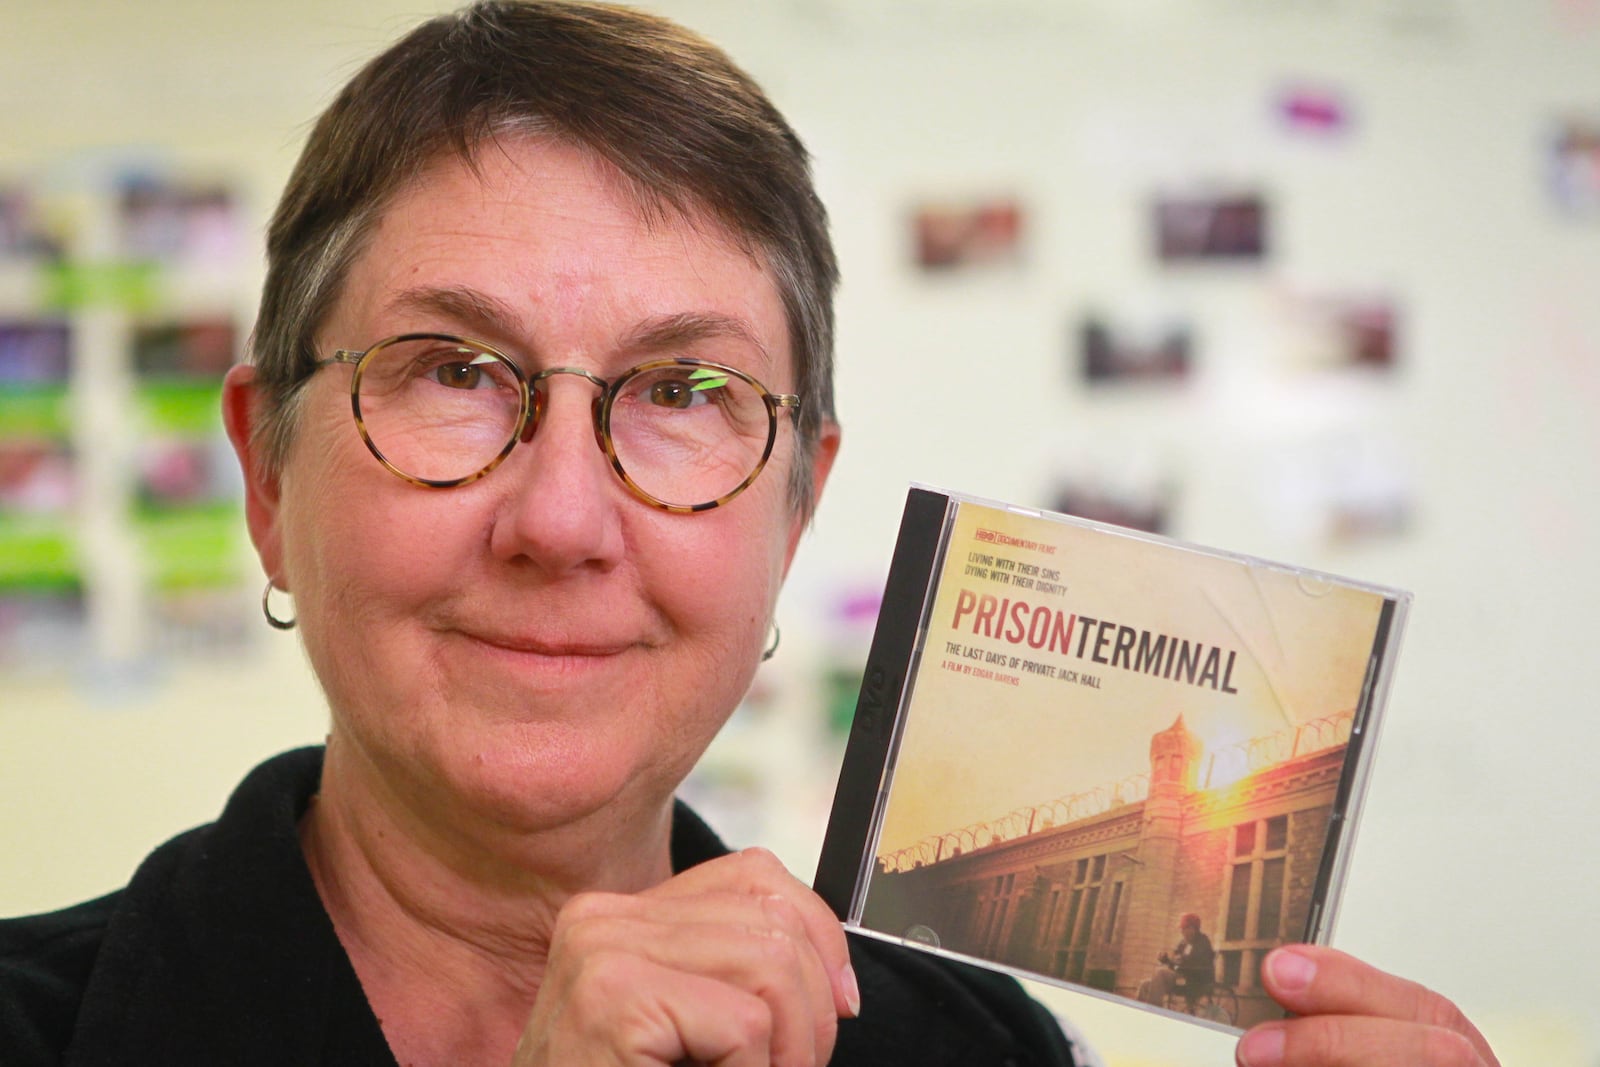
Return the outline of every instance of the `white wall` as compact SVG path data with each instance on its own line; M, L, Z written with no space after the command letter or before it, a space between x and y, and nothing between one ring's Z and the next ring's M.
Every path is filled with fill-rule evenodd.
M1121 456L1172 471L1180 488L1175 535L1408 588L1417 595L1335 943L1453 994L1503 1043L1552 1064L1592 1064L1600 1054L1590 977L1600 942L1587 900L1600 875L1600 791L1591 772L1600 741L1588 688L1600 537L1600 219L1564 220L1548 204L1540 170L1549 123L1563 111L1600 112L1600 5L1569 0L1209 0L1205 1L681 0L652 5L718 38L765 83L813 147L845 268L838 375L846 446L783 608L791 687L813 665L828 593L881 581L908 480L1044 504L1053 467ZM313 113L356 62L434 3L383 0L218 4L12 0L0 40L0 173L22 173L114 146L156 147L187 163L239 173L264 212ZM159 838L213 815L229 787L260 755L322 734L322 711L292 647L282 641L240 664L186 664L117 692L49 679L0 681L0 913L43 907L112 888ZM1275 482L1284 459L1327 439L1380 441L1411 474L1416 518L1404 537L1339 547L1284 521ZM1402 368L1384 382L1284 381L1272 376L1274 295L1291 286L1383 289L1402 301ZM1141 207L1150 191L1196 181L1259 183L1273 195L1276 253L1266 270L1163 276L1148 260ZM1083 307L1157 302L1186 309L1200 329L1196 376L1185 390L1089 392L1066 374L1068 324ZM905 210L913 197L1016 190L1031 213L1026 266L998 277L921 279L906 264ZM1071 998L1064 1002L1118 1062L1225 1063L1226 1042L1141 1015ZM1335 85L1354 105L1355 127L1334 145L1284 138L1267 112L1273 89L1290 77ZM804 824L791 839L796 867L808 864ZM823 762L811 790L825 795L832 768Z

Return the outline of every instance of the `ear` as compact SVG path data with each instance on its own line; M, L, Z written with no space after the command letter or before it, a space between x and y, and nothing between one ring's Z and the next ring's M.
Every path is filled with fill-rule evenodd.
M247 526L266 575L281 590L290 591L287 576L284 572L279 522L279 477L265 474L266 466L256 436L261 400L254 366L240 365L231 368L224 379L222 395L222 413L227 434L241 468L245 485Z
M811 498L809 512L813 513L818 502L840 447L842 432L840 426L832 420L825 420L820 429L819 438L811 460L812 464ZM786 577L801 538L808 521L803 513L797 511L792 521L784 558L783 573Z

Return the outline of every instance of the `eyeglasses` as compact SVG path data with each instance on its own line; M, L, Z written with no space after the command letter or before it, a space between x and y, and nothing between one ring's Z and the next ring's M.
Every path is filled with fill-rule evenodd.
M452 488L482 478L499 465L519 442L531 441L548 406L548 380L560 374L581 377L601 389L591 406L597 443L624 484L644 502L670 512L690 513L722 506L754 482L772 453L781 409L797 418L801 398L772 392L745 372L723 364L681 357L646 361L607 381L579 368L553 367L529 376L508 357L485 343L447 334L413 333L387 338L362 351L339 350L317 364L352 363L351 401L357 427L370 452L393 473L421 487Z

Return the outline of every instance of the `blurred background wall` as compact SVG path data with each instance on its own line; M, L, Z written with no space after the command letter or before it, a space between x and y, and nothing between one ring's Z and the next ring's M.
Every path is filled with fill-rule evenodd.
M843 261L838 382L846 445L781 607L784 646L690 788L732 840L771 843L804 878L815 863L853 686L910 480L1143 525L1177 537L1408 588L1417 593L1334 943L1447 992L1483 1023L1510 1061L1600 1064L1591 977L1600 937L1589 903L1600 869L1592 604L1600 592L1600 1L1585 0L664 0L648 5L711 35L765 84L811 146ZM113 889L160 839L214 816L235 781L266 754L322 737L326 714L292 639L269 633L253 611L259 589L228 475L207 467L217 439L206 405L208 343L236 354L252 315L263 223L312 117L361 60L437 5L415 0L112 3L107 0L12 0L0 39L0 375L0 620L0 915L43 909ZM1085 998L1051 993L1115 1064L1228 1062L1225 1038ZM159 261L153 269L120 268L131 245Z

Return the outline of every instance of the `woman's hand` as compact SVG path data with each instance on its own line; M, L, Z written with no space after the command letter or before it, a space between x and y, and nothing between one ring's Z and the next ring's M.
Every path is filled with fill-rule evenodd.
M1487 1042L1452 1002L1422 986L1383 972L1335 949L1293 944L1268 955L1262 974L1263 984L1276 1000L1300 1018L1262 1024L1249 1031L1239 1042L1235 1058L1244 1067L1499 1067Z
M752 849L698 866L639 894L584 893L571 899L558 915L546 971L531 1018L518 1047L513 1067L656 1067L687 1062L725 1067L818 1067L830 1060L839 1017L856 1015L860 1002L843 929L827 906L765 850Z

